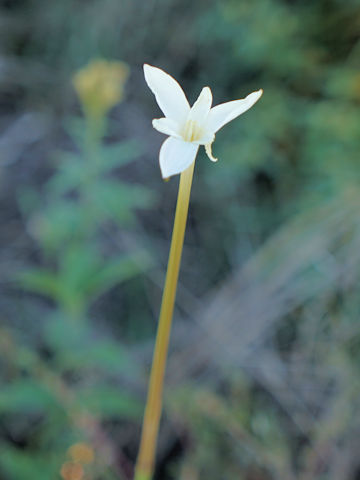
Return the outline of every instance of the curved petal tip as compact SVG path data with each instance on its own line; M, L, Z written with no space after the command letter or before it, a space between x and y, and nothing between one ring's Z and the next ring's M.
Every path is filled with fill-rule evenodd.
M209 143L205 145L205 150L207 155L212 162L217 162L218 160L218 158L215 158L212 153L212 143Z
M251 93L245 97L245 101L247 99L251 100L250 99L255 103L257 102L260 97L261 97L263 93L263 89L260 89Z

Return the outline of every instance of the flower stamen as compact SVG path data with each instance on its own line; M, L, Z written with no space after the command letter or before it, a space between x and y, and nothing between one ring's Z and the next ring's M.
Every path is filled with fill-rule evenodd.
M193 142L198 140L201 139L201 138L203 134L203 130L195 120L190 119L186 121L186 122L182 132L182 136L185 142Z

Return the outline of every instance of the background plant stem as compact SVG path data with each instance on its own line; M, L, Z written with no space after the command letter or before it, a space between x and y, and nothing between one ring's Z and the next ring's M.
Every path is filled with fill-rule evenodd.
M194 162L188 169L181 173L173 231L160 313L158 329L153 359L147 400L144 417L139 453L135 470L135 480L150 480L154 469L157 440L162 408L162 398L164 378L169 340L177 286L185 230L194 168Z

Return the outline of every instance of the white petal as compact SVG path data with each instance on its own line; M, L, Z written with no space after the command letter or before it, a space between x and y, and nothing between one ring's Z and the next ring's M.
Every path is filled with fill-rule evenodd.
M152 124L154 128L158 131L167 135L176 137L177 138L181 138L179 131L180 130L178 125L177 122L176 122L169 118L163 118L157 119L153 119Z
M215 133L227 123L243 113L253 106L258 100L261 96L264 90L259 90L250 94L246 98L225 103L218 105L211 109L209 115L208 114L207 128Z
M184 121L190 109L190 107L185 95L181 87L177 81L165 72L159 68L144 64L144 71L145 79L149 87L155 95L158 104L165 116L171 118L171 119L180 123Z
M210 131L204 130L203 134L202 135L198 140L195 140L191 143L194 143L200 145L205 145L209 143L212 143L215 139L215 134Z
M192 107L189 113L188 119L193 120L200 124L203 124L206 118L209 113L212 103L212 93L209 87L204 87L201 92L198 98Z
M187 169L192 164L195 159L199 146L170 136L163 144L160 151L160 165L162 176L163 178L167 178L173 175L178 174Z
M212 162L216 162L219 160L213 156L212 151L212 143L209 143L205 145L205 150L207 155Z

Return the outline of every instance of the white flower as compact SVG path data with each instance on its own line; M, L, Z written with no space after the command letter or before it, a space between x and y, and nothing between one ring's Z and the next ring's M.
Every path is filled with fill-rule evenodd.
M261 89L248 95L243 99L227 102L212 108L212 93L209 87L204 87L195 103L191 108L181 87L175 79L161 69L145 64L144 69L145 80L155 96L158 104L165 116L164 118L154 119L152 123L154 128L160 132L170 136L163 144L160 151L160 166L163 179L178 174L188 168L194 161L200 145L204 145L208 156L213 162L218 160L212 156L211 146L215 138L215 133L226 124L252 107L261 96L263 92Z

